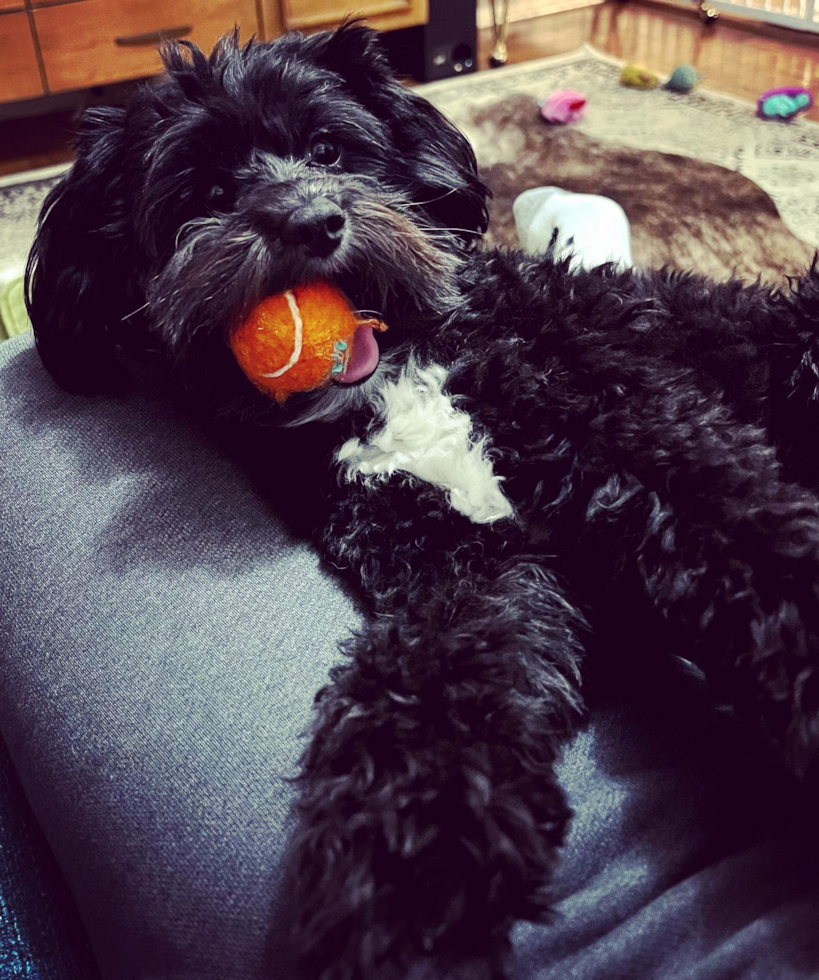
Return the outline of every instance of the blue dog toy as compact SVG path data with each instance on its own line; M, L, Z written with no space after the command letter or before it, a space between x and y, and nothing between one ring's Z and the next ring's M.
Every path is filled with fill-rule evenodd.
M801 112L806 111L812 107L813 103L812 95L808 90L801 87L784 87L770 90L762 94L757 101L757 114L760 118L787 121L795 117Z

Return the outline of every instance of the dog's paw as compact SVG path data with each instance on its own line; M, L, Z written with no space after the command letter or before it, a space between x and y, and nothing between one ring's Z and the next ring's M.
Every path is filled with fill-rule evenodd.
M379 773L371 758L359 760L346 775L306 777L300 808L303 822L291 848L292 889L297 906L296 952L307 980L501 980L509 949L509 930L516 919L546 921L549 911L548 883L571 812L552 772L539 765L534 772L498 761L494 745L460 747L456 760L451 746L415 748L400 765Z

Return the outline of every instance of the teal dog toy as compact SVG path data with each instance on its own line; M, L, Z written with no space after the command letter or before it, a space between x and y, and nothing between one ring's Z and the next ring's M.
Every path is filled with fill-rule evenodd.
M806 111L812 107L813 101L811 93L806 89L799 87L784 87L767 91L760 96L757 101L757 114L760 118L787 121L795 117L801 112Z
M683 64L674 69L663 87L668 90L680 93L687 93L691 91L700 80L700 76L694 67L687 64Z

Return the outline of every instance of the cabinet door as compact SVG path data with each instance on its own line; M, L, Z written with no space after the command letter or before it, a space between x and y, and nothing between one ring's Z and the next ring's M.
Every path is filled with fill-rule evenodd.
M425 23L427 19L428 0L283 0L283 6L285 26L292 29L331 26L339 23L349 16L363 16L376 28L389 29Z
M208 51L221 35L238 23L242 37L247 38L258 31L255 0L84 0L48 6L35 6L34 16L49 88L53 93L153 74L161 68L157 49L163 37L188 39Z
M43 88L27 15L24 11L16 13L0 13L0 102L12 101L43 95Z

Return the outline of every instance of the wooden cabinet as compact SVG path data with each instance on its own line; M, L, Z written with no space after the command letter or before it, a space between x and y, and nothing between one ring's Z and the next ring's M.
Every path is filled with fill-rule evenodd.
M365 17L372 25L381 29L392 29L425 23L428 18L428 0L281 0L281 10L284 26L290 29L307 29L330 26L340 22L350 15Z
M350 16L361 16L373 27L386 30L423 24L428 20L428 0L0 0L0 103L80 89L152 75L161 69L157 47L163 37L189 39L208 52L220 36L238 24L242 37L272 38L286 29L313 30L333 27Z
M42 95L44 91L27 14L24 10L16 13L6 12L0 13L0 102L5 102L25 99ZM11 5L4 0L0 0L0 10L11 9Z
M235 24L239 25L242 36L249 37L258 31L255 0L112 0L83 0L57 5L35 6L34 19L41 50L49 92L59 92L153 74L161 68L157 47L162 37L185 38L209 50L217 39Z

